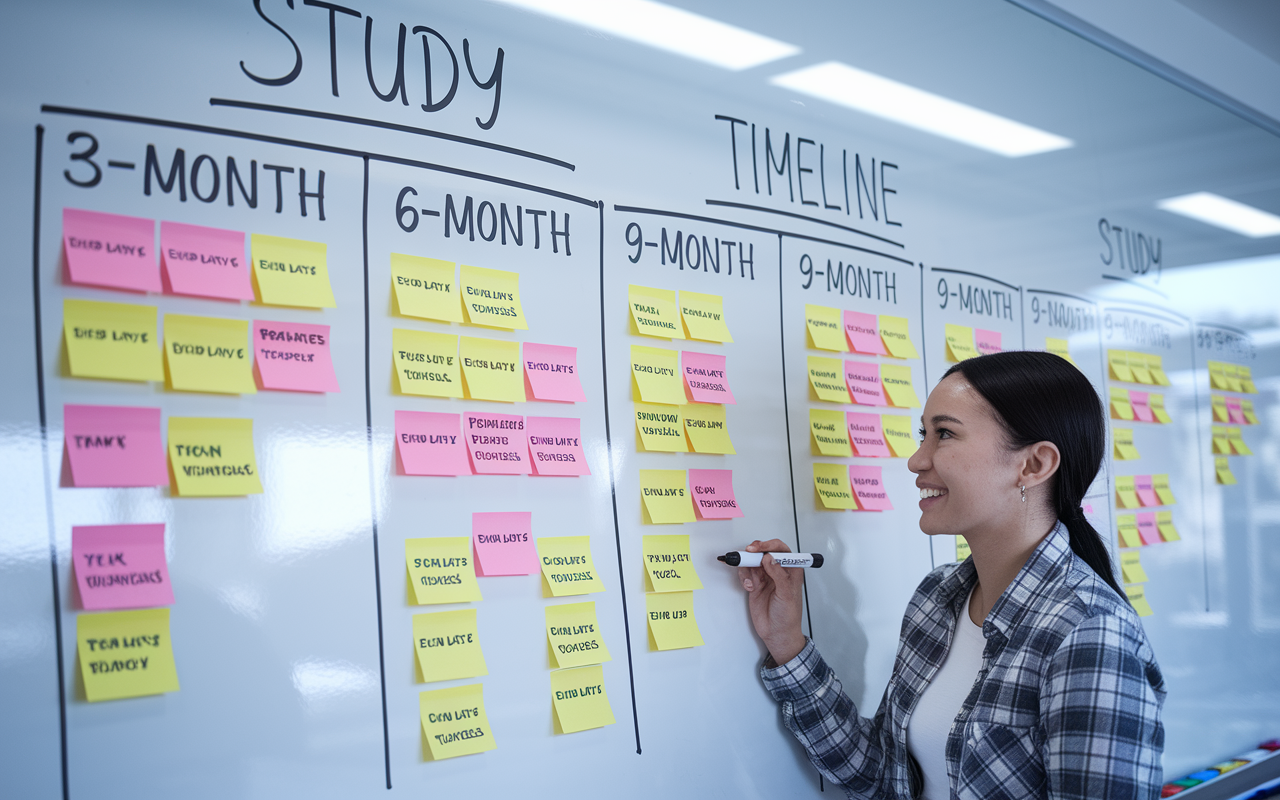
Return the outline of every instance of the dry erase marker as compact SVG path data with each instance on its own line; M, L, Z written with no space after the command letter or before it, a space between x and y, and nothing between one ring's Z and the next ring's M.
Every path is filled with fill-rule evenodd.
M775 552L771 554L778 565L783 567L798 568L820 568L825 560L821 554ZM755 552L733 551L720 556L716 559L732 567L760 567L764 552Z

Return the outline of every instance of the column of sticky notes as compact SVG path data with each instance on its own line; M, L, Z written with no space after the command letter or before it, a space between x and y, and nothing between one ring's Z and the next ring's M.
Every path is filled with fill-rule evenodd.
M1234 485L1238 482L1231 468L1230 456L1248 456L1254 454L1243 438L1243 428L1258 424L1252 398L1240 396L1257 394L1250 367L1226 362L1208 361L1212 411L1211 442L1216 482L1222 485Z

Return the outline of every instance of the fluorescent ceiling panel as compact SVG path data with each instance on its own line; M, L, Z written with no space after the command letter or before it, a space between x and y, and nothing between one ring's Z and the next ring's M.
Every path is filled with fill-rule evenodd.
M1019 157L1073 147L1071 140L839 62L828 62L772 77L772 84L1008 157Z
M800 48L741 28L651 0L496 0L503 3L595 29L617 37L627 39L735 71L753 67L799 53Z
M1280 216L1269 213L1210 192L1198 192L1162 200L1156 203L1158 208L1253 238L1259 238L1280 234Z

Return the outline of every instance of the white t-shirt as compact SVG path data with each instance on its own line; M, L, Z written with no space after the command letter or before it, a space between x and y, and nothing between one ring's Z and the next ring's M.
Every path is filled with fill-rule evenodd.
M908 722L907 737L908 748L921 766L924 778L922 800L946 800L951 796L945 749L950 730L972 688L981 666L985 640L981 627L973 624L969 617L966 605L957 620L951 646L945 660L921 696Z

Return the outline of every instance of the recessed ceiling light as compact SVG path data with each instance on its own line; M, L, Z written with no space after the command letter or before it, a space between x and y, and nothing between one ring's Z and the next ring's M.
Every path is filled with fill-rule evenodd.
M1008 157L1019 157L1072 147L1071 140L839 62L827 62L773 77L770 83Z
M651 0L496 0L505 4L533 11L735 71L746 69L799 53L799 47L681 9Z
M1253 238L1259 238L1280 234L1280 216L1269 213L1210 192L1198 192L1161 200L1156 203L1158 208L1178 214Z

